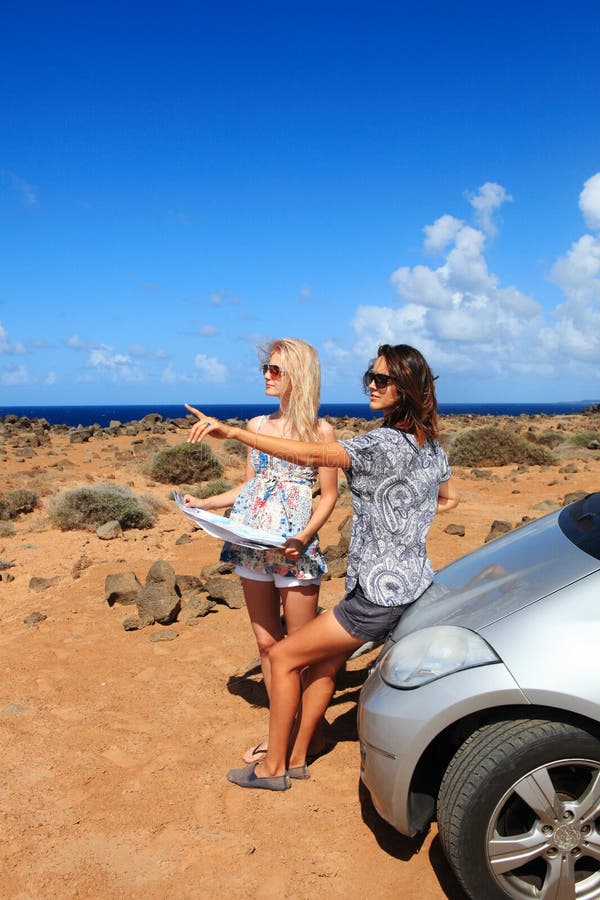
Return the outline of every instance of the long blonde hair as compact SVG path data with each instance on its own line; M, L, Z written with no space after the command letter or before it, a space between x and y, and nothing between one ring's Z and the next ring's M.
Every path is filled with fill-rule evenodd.
M281 357L282 379L291 385L289 400L288 416L293 436L305 441L319 440L318 423L318 412L320 401L320 366L318 354L314 347L301 339L293 338L280 338L272 341L260 351L264 362L268 363L273 353L278 352Z

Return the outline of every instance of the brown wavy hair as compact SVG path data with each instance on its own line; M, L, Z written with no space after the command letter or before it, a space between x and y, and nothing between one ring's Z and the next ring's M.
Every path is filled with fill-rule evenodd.
M384 418L383 425L398 428L414 435L419 445L423 446L427 439L433 440L439 437L437 414L437 401L435 389L435 379L428 364L422 354L417 349L405 344L395 345L383 344L378 347L378 357L383 357L387 364L389 374L397 388L399 396L396 405Z

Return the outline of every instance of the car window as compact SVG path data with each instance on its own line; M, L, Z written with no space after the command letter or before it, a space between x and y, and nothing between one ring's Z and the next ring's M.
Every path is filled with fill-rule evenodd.
M564 508L559 515L559 525L562 531L569 540L582 550L596 559L600 559L600 492L596 492Z

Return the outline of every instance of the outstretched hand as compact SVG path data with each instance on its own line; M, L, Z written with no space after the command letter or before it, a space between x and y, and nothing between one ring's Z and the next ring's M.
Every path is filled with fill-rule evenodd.
M233 436L234 429L230 426L223 423L213 417L209 417L197 409L186 403L184 407L199 420L193 425L187 441L193 443L201 441L210 433L215 437L221 439Z

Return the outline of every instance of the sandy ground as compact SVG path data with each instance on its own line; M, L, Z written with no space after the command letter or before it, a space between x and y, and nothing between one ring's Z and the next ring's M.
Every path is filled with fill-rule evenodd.
M359 780L359 757L355 717L357 700L372 654L351 662L342 674L327 718L334 749L311 766L312 779L283 794L243 791L225 781L226 769L240 764L240 752L266 733L267 709L246 612L218 604L197 626L171 625L178 637L170 642L151 643L151 634L165 629L160 625L125 633L121 623L134 609L106 604L104 591L105 576L133 570L143 583L151 563L164 558L181 574L198 573L203 565L218 560L220 544L197 530L167 501L168 487L149 482L133 438L95 438L87 444L70 444L66 436L53 434L51 444L26 460L10 447L2 464L4 488L31 485L43 495L40 509L14 520L15 534L0 537L0 558L13 561L12 581L0 581L0 896L10 898L187 898L203 896L244 898L397 897L405 899L464 898L443 858L435 827L415 841L403 838L379 818ZM433 522L428 548L436 568L481 545L495 518L515 524L525 516L539 517L541 500L560 505L568 492L600 487L600 453L573 450L560 466L488 469L489 477L477 478L468 469L455 471L462 497L461 507ZM56 490L112 479L163 499L164 510L151 531L130 531L115 541L101 541L93 532L61 532L49 522L45 501ZM321 533L322 546L337 542L337 526L350 509L342 501ZM320 604L330 607L343 595L342 579L324 582ZM28 585L34 575L60 580L41 594ZM465 525L464 538L444 533L450 522ZM48 617L36 625L25 625L24 618L34 610ZM572 430L591 427L572 416ZM166 435L168 443L181 442L183 434ZM191 535L189 544L176 545L181 534ZM228 474L236 480L241 472L233 466Z

